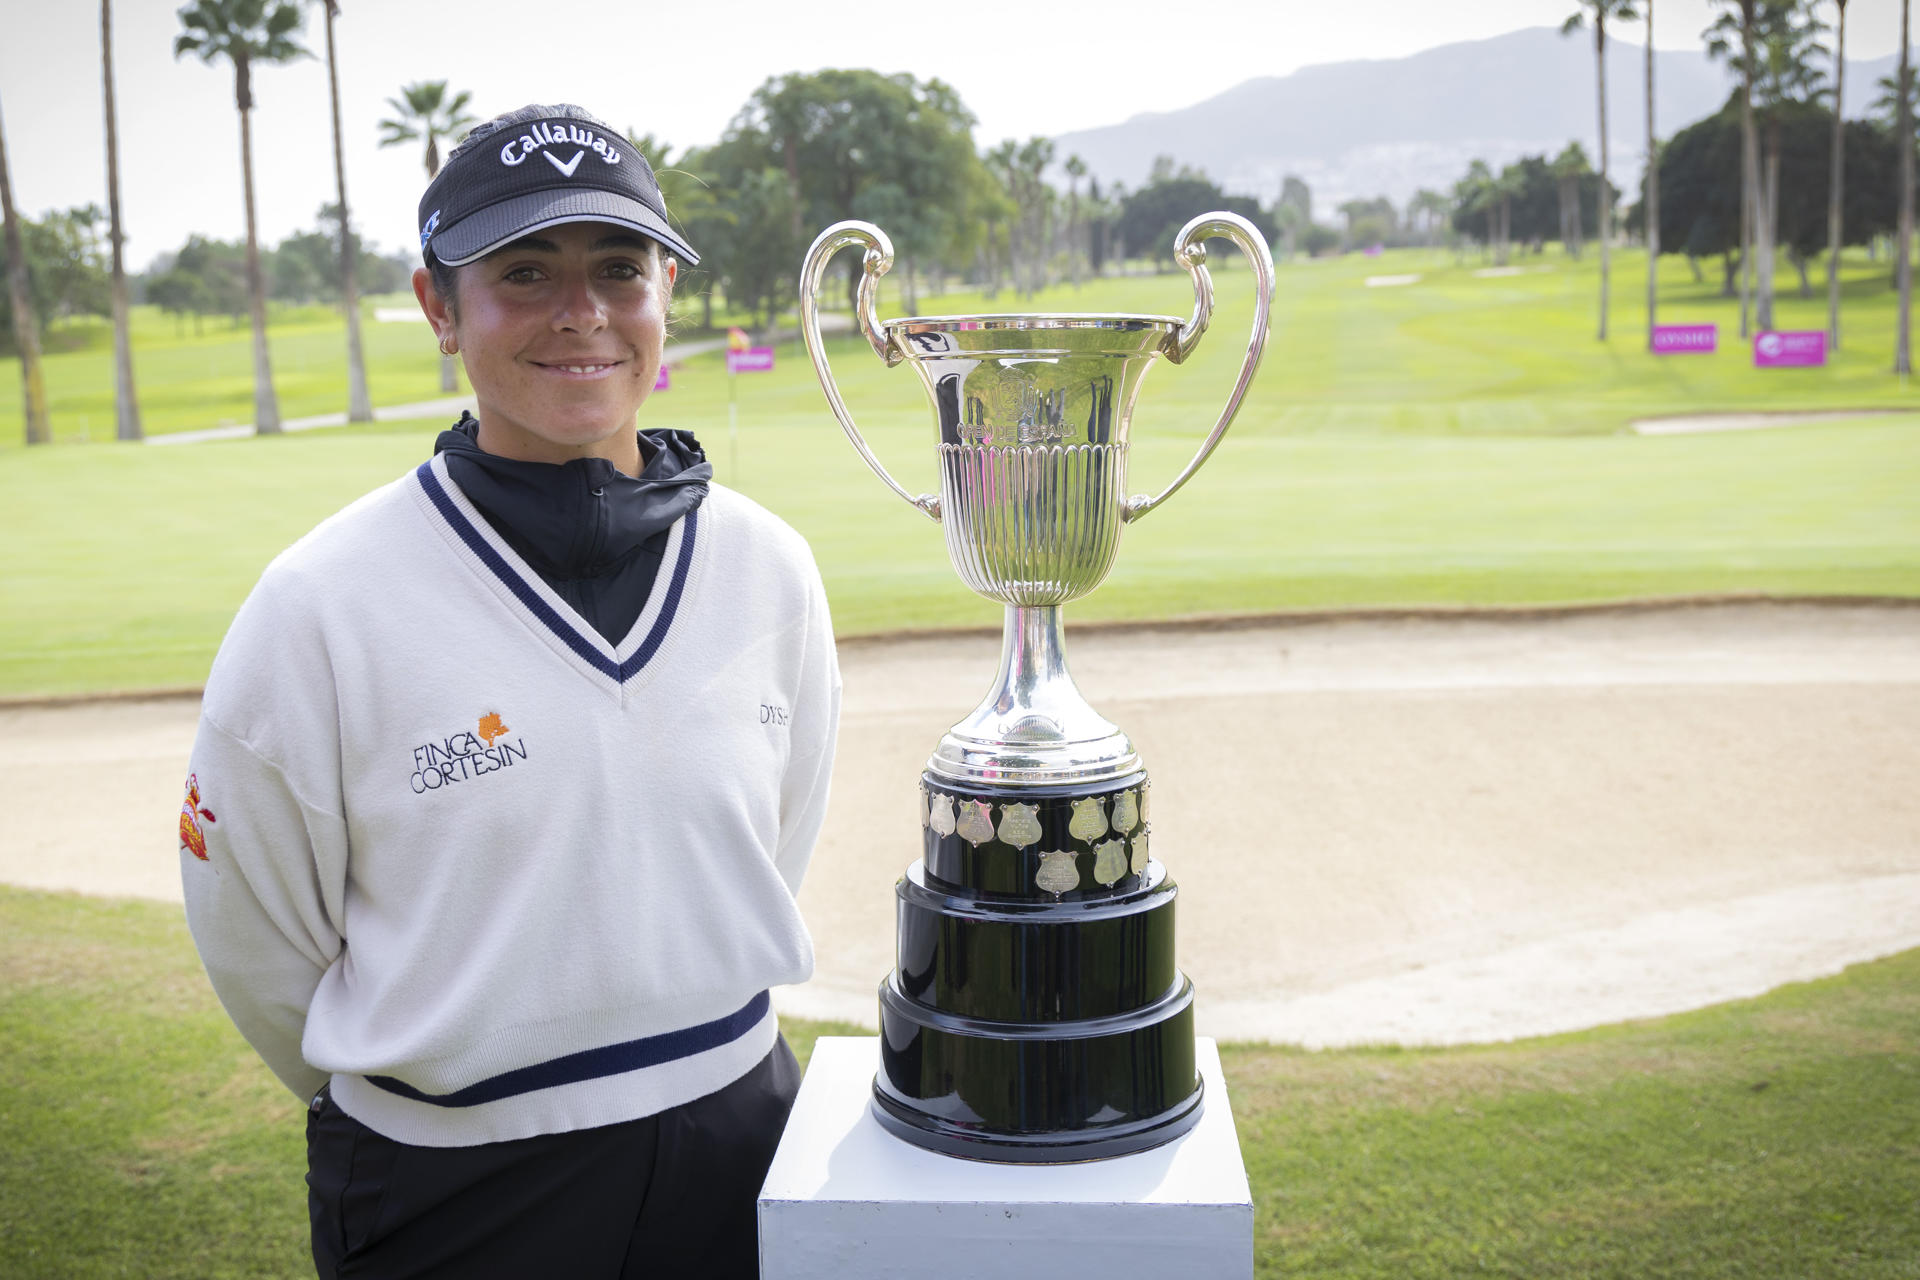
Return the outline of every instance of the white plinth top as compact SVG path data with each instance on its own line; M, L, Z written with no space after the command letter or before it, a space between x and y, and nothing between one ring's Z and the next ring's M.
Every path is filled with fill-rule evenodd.
M1201 1120L1187 1135L1156 1149L1106 1160L1054 1165L1009 1165L947 1157L917 1148L884 1131L870 1112L871 1083L878 1064L878 1037L822 1037L816 1044L805 1080L759 1199L762 1276L782 1280L991 1276L1008 1277L1101 1274L1103 1280L1156 1276L1252 1276L1252 1202L1214 1041L1201 1038L1196 1055L1206 1094Z

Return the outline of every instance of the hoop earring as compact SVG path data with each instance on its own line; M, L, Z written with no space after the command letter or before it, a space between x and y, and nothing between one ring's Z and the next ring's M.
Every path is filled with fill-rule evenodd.
M456 338L450 335L439 339L439 349L443 356L450 358L458 354L459 348Z

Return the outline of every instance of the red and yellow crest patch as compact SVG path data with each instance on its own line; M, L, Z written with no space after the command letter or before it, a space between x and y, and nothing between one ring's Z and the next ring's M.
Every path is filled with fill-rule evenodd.
M213 813L202 806L196 775L190 774L186 782L186 794L179 817L179 835L181 848L188 850L197 858L203 861L208 860L208 851L204 832L200 824L202 818L209 824L217 821Z

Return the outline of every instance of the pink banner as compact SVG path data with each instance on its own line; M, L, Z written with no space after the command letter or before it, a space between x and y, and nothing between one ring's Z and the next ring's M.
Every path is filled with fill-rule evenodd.
M769 346L727 351L727 369L730 374L766 372L772 371L774 367L774 348Z
M1825 331L1766 331L1757 335L1753 346L1755 368L1802 367L1817 367L1826 365L1827 351Z
M1652 350L1654 354L1710 353L1717 350L1717 324L1690 324L1686 325L1656 325L1653 331Z
M670 389L670 378L668 366L664 363L659 366L653 391L664 391Z

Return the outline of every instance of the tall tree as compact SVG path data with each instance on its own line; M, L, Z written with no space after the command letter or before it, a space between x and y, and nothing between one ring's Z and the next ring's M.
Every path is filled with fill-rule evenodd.
M1762 193L1766 217L1758 224L1765 233L1757 248L1761 286L1762 328L1771 328L1776 248L1782 241L1781 194L1782 135L1784 115L1799 105L1817 102L1823 92L1825 76L1816 63L1827 54L1817 40L1826 27L1813 10L1813 0L1763 0L1759 33L1760 63L1756 80L1756 110L1765 134ZM1801 267L1804 287L1804 262L1796 256L1795 263Z
M1914 151L1913 88L1910 35L1910 0L1902 0L1898 98L1896 109L1896 140L1899 168L1898 188L1899 208L1897 231L1896 270L1898 301L1894 372L1903 376L1911 373L1911 311L1912 241L1914 230Z
M1573 141L1553 160L1551 168L1556 181L1560 213L1560 232L1564 251L1571 257L1579 259L1584 239L1584 231L1581 215L1581 186L1592 173L1590 162L1579 142Z
M420 139L425 139L424 165L430 180L438 174L441 161L438 143L442 139L453 139L477 120L465 111L472 94L465 90L448 98L446 80L418 82L403 86L400 97L387 99L387 104L395 115L378 123L383 132L379 146L389 147Z
M1605 63L1606 27L1609 19L1631 21L1637 18L1634 0L1580 0L1580 7L1563 22L1562 35L1570 34L1583 28L1590 15L1594 31L1601 197L1598 213L1598 231L1600 254L1600 287L1598 339L1607 339L1610 293L1611 189L1610 185Z
M1458 218L1464 219L1477 215L1484 218L1484 234L1483 243L1487 252L1493 252L1496 240L1498 205L1497 182L1485 160L1476 158L1470 163L1467 173L1455 183L1453 194Z
M439 139L451 139L476 122L476 118L465 111L472 94L465 90L450 98L447 94L447 81L418 82L403 86L400 97L386 100L395 115L378 123L383 132L379 145L383 148L425 138L424 164L430 182L440 169ZM440 390L449 393L458 390L456 358L441 353Z
M1654 331L1657 326L1658 268L1660 254L1658 149L1655 118L1654 0L1645 0L1646 9L1645 90L1646 144L1644 177L1646 236L1648 256L1647 293L1647 339L1649 351L1653 349Z
M13 335L22 365L22 383L25 417L25 441L28 445L46 443L51 439L38 334L38 323L32 304L25 248L12 195L3 126L0 126L0 216L3 220L8 282L13 322Z
M1525 174L1518 164L1509 164L1493 180L1492 195L1497 204L1498 215L1497 245L1494 262L1499 265L1508 265L1512 252L1512 209L1514 198L1525 190Z
M1069 155L1064 165L1069 181L1068 251L1071 283L1077 289L1081 286L1084 251L1082 244L1080 210L1079 182L1087 173L1087 165L1078 155Z
M246 231L246 272L250 301L255 389L255 427L257 434L275 434L281 430L278 403L273 384L266 331L265 285L259 256L251 147L252 74L255 63L284 63L308 54L293 38L302 25L303 14L291 0L197 0L178 12L183 31L174 42L175 58L194 52L208 65L223 57L234 67L236 105L240 120Z
M1844 52L1846 0L1835 0L1837 13L1834 57L1835 81L1832 98L1834 122L1829 193L1829 242L1830 248L1828 268L1829 318L1829 345L1836 353L1840 348L1839 307L1839 284L1842 243L1844 172L1844 125L1843 114L1845 66Z
M112 30L110 0L101 0L101 36L111 260L111 305L114 331L116 438L123 441L139 441L143 434L135 392L130 343L128 290L124 266L124 237L119 195L117 128L112 57Z
M1423 237L1429 245L1437 242L1437 233L1449 210L1449 203L1447 197L1429 188L1419 188L1409 200L1407 211L1410 228L1415 218L1419 220Z
M342 305L346 316L348 353L348 421L367 422L374 420L367 382L360 324L357 281L358 273L357 255L346 190L334 22L339 13L338 0L320 0L324 6L328 72L339 217L339 251Z
M1759 197L1759 165L1756 127L1753 115L1754 82L1756 71L1755 34L1760 0L1713 0L1723 10L1705 35L1710 56L1726 58L1733 64L1741 81L1741 227L1740 258L1741 338L1750 336L1754 275L1754 245L1757 219L1764 216Z

